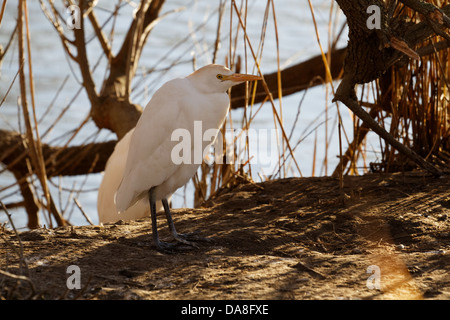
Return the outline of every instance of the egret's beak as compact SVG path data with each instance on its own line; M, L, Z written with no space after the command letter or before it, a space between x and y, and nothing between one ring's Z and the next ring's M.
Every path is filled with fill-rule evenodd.
M229 80L238 83L248 81L261 80L262 78L262 77L254 75L244 74L235 73L229 76L228 76L226 80Z

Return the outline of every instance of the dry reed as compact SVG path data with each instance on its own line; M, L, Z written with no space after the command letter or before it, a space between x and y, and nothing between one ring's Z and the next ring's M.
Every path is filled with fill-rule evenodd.
M278 96L272 96L264 80L256 84L248 84L245 109L242 119L233 119L231 112L222 130L223 146L224 150L228 147L226 129L239 129L240 134L234 137L232 157L225 164L203 163L192 181L194 186L194 206L199 205L225 187L231 187L244 181L254 183L255 176L263 180L303 175L296 156L300 144L306 136L314 133L312 159L300 159L311 162L311 175L328 174L331 138L337 133L341 160L335 172L340 173L342 187L342 174L359 174L372 170L392 171L410 169L410 164L387 144L380 140L378 153L380 157L378 164L368 163L370 148L366 144L367 128L355 117L351 126L343 124L340 106L324 104L323 122L316 119L306 126L299 141L292 141L292 133L299 130L296 118L292 128L288 130L283 112L287 108L283 104L281 73L283 62L280 58L279 25L275 1L268 0L263 15L252 19L259 19L261 23L260 37L257 41L251 40L246 29L249 18L248 0L234 1L221 1L215 11L187 36L170 48L173 52L184 42L190 41L193 33L202 28L215 14L218 18L215 41L210 46L214 63L222 45L228 53L226 57L228 66L236 71L253 72L264 76L265 66L261 65L264 49L270 46L276 53L276 71L278 75ZM375 82L362 86L360 100L374 118L396 138L419 154L444 166L448 165L450 157L450 137L449 48L442 49L437 46L443 39L437 36L426 41L425 45L430 45L432 53L422 57L420 61L411 61L390 69L388 73ZM26 127L27 141L35 172L31 170L14 184L0 187L0 192L12 190L20 184L28 184L34 194L43 193L45 201L36 195L36 200L45 212L47 226L53 226L52 219L58 219L58 212L62 212L67 219L76 206L89 218L77 199L84 186L84 181L78 189L62 186L48 178L45 169L54 158L43 160L41 138L46 136L58 125L62 127L61 120L82 90L82 86L47 129L41 131L43 120L53 110L53 100L38 122L37 117L31 56L30 31L26 4L21 12L25 20L19 29L20 38L25 37L26 42L19 41L20 64L17 73L21 83L22 92L21 105ZM273 172L265 173L251 165L252 142L247 134L263 108L268 104L272 113L273 126L277 131L277 165ZM326 68L326 77L323 81L326 87L326 102L330 93L334 95L334 86L329 68L330 56L324 53L312 2L308 1L317 44ZM343 33L344 27L338 28L337 5L330 6L328 29L328 53L336 46L336 40ZM143 73L142 79L152 72L167 72L172 66L182 63L195 63L195 58L185 60L186 52L182 52L166 69L159 68L159 64L167 58L156 59L156 64ZM62 142L63 150L74 140L90 119L88 115L81 123L58 139ZM115 34L116 18L121 7L119 4L107 19L112 24L108 39L111 44ZM259 105L254 104L255 85L265 88L267 99ZM407 15L414 22L419 22L420 16L397 5L396 15ZM57 210L49 189L49 184L57 187L60 193L59 207ZM132 97L143 94L148 88L142 88L143 81L138 81L133 87ZM54 100L64 92L65 78L57 89ZM271 31L275 36L275 43L267 43L266 36ZM61 197L61 192L70 192L69 200L64 204ZM229 26L223 25L227 7L229 11ZM0 12L0 24L4 20L5 0ZM324 131L324 142L318 139L319 129ZM246 135L243 147L237 144L242 135ZM338 113L334 120L329 119L333 109ZM431 1L442 6L450 3L446 1ZM86 142L95 140L98 135L96 131ZM66 166L73 165L78 159L71 159ZM243 43L243 52L238 51L238 43ZM31 99L31 114L28 109L27 99ZM91 71L95 71L100 62L100 57ZM2 107L10 87L0 104ZM300 101L297 117L300 117ZM322 169L318 168L320 157ZM6 155L15 150L6 150ZM29 79L24 78L27 70ZM26 156L22 154L17 161ZM274 26L268 31L268 25Z

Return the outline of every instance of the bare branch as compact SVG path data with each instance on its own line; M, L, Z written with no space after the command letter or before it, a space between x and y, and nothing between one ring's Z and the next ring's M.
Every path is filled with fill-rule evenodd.
M84 17L80 17L80 28L75 28L74 31L75 39L74 43L77 49L77 61L79 65L83 80L83 85L85 88L90 101L94 105L98 100L98 95L96 91L95 84L93 80L90 68L86 49L84 21ZM82 13L86 8L86 0L80 0L80 8Z
M127 77L131 79L133 78L144 44L150 32L158 20L159 13L165 1L163 0L155 0L146 6L142 3L140 10L137 12L136 17L131 24L120 49L118 53L112 62L111 71L108 81L109 85L112 81L116 81L118 76ZM141 30L138 30L138 23L141 23ZM126 92L131 91L127 87ZM142 20L138 18L142 15ZM133 56L129 54L134 53Z
M90 21L96 35L100 43L105 55L106 56L108 60L112 57L111 47L105 35L104 34L102 29L99 24L96 16L94 12L95 11L91 9L90 11L89 9L88 17Z
M61 176L71 176L91 173L95 173L103 171L108 158L114 149L116 141L107 141L109 142L91 143L86 145L63 147L51 146L47 144L42 144L42 148L47 174L48 177ZM30 150L23 145L22 141L26 138L19 133L0 129L0 154L2 155L0 161L6 165L8 169L14 172L28 173L27 160Z
M325 70L321 55L317 55L305 61L285 69L281 71L281 80L283 84L282 89L282 95L285 96L301 91L309 87L323 84L326 77ZM330 68L331 75L334 80L338 79L342 71L345 55L346 57L347 47L329 52L331 61ZM245 107L245 95L246 89L245 84L241 84L234 87L231 91L231 108L235 108ZM274 72L263 76L273 97L278 97L278 72ZM255 93L255 103L261 102L266 98L267 94L262 86L258 86Z
M68 46L74 44L74 42L70 40L65 36L64 31L59 21L58 16L60 16L59 12L57 10L54 6L53 2L49 2L54 16L53 18L44 3L43 0L39 0L41 5L41 8L44 14L53 26L60 38L64 49L69 56L72 60L77 61L77 60L76 56L72 53L71 48Z
M441 25L445 25L448 28L450 28L450 19L447 14L447 13L433 4L420 1L421 0L398 0L402 3L412 9L424 15L428 19L430 19L436 23Z

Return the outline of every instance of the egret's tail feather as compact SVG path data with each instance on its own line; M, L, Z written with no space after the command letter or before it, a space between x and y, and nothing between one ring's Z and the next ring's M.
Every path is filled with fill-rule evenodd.
M131 197L129 192L124 192L123 188L123 184L122 182L114 196L114 200L116 207L117 210L119 214L125 212L132 204L132 197Z

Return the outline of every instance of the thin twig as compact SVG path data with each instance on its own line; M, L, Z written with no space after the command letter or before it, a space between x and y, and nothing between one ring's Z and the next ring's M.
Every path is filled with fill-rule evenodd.
M263 74L258 63L257 64L257 59L250 40L248 35L246 31L246 28L235 2L233 0L233 5L235 9L237 16L238 16L240 25L242 26L245 38L248 44L253 57L255 61L258 72L263 78L261 81L266 92L270 100L272 107L273 112L279 124L282 131L283 137L286 141L287 146L292 156L292 158L300 175L302 176L301 171L294 154L289 142L287 139L287 135L286 133L280 117L277 110L276 111L274 100L272 95L269 89L267 84L264 79Z
M14 223L12 219L12 217L8 210L2 201L0 199L0 205L5 212L12 227L16 237L17 237L19 244L20 251L19 252L19 272L22 273L22 262L25 266L29 277L29 272L28 265L24 257L23 250L23 245L20 237Z
M77 199L78 198L75 198L73 199L75 203L81 212L82 214L90 225L94 225L94 224L88 215L86 214L81 205Z
M34 296L36 292L36 289L33 282L29 277L18 275L16 275L6 271L4 271L0 269L0 274L1 274L7 277L20 281L24 281L28 283L29 284L32 291L30 297Z

